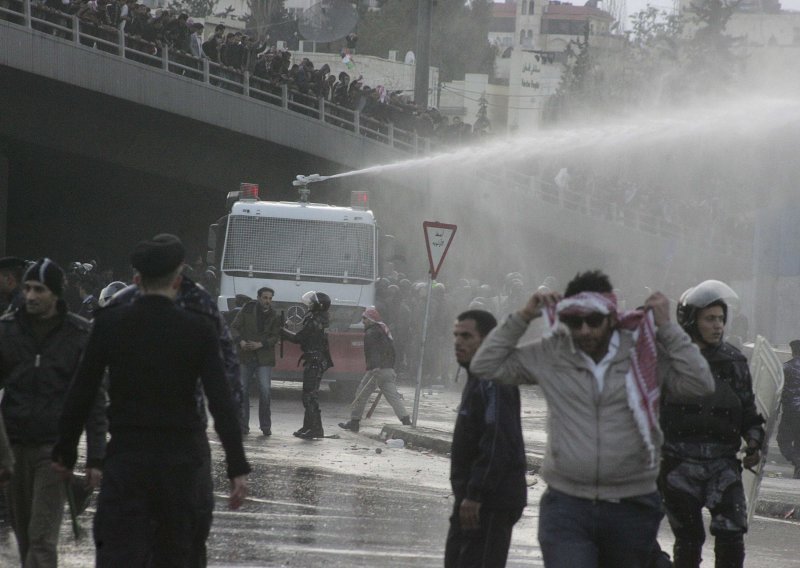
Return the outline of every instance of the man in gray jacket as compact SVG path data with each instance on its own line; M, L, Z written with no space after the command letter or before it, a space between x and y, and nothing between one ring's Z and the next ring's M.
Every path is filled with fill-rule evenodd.
M552 291L536 292L521 310L509 316L487 337L471 363L469 371L483 380L539 384L548 404L548 444L541 475L549 485L540 502L539 541L547 568L586 566L641 568L646 567L663 513L656 485L662 437L658 424L658 400L662 389L685 396L705 396L715 389L708 365L687 334L670 319L669 300L658 291L645 300L645 312L619 313L608 276L598 271L579 274L568 284L564 298ZM530 322L546 311L554 333L545 339L518 345Z

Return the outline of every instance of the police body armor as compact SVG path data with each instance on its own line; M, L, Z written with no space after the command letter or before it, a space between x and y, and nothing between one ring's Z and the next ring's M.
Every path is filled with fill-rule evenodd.
M303 353L298 361L298 365L302 362L304 366L319 366L322 372L334 365L330 354L328 338L325 330L328 325L328 318L327 313L321 313L309 311L303 318L302 327L298 334L299 343Z
M698 399L690 399L684 400L667 395L661 409L661 425L666 443L691 444L711 444L725 450L726 455L733 455L738 451L743 434L744 398L750 396L750 390L745 373L747 366L746 358L733 346L724 342L719 345L703 351L715 380L715 392L711 395ZM722 457L720 456L696 456L700 457Z

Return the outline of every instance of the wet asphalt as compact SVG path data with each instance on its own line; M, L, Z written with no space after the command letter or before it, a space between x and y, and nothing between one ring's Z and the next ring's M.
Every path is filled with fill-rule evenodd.
M367 566L396 567L442 567L444 544L453 501L448 480L449 462L446 456L408 448L390 448L377 439L383 425L398 423L388 405L381 403L371 420L364 420L361 434L342 431L336 424L349 418L349 405L325 390L320 397L326 434L339 437L307 442L290 435L302 422L300 391L297 384L276 383L272 393L272 437L261 437L258 426L257 398L251 399L251 435L245 438L246 451L252 467L249 498L238 512L227 511L223 453L211 428L209 432L215 459L216 512L208 543L209 567L344 567ZM747 568L800 567L799 525L794 522L756 517L747 540ZM545 484L535 476L529 476L529 505L515 529L507 566L543 566L536 536L539 499ZM419 426L434 427L454 420L458 397L457 388L423 390ZM92 567L93 549L90 536L76 543L66 518L61 530L60 567ZM523 421L528 445L538 446L543 438L543 414L525 407L525 399L537 394L523 392ZM12 535L0 528L0 567L19 565ZM667 551L672 547L672 536L663 522L659 540ZM413 386L400 385L409 410L413 403ZM706 545L704 566L713 565L713 538ZM92 507L81 518L82 525L90 531Z

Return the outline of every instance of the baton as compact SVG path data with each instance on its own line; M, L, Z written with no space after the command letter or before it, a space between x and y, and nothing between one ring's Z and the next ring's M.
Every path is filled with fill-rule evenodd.
M74 491L71 483L71 479L66 479L65 485L73 534L76 541L80 541L84 537L84 532L78 520L77 506L76 505Z

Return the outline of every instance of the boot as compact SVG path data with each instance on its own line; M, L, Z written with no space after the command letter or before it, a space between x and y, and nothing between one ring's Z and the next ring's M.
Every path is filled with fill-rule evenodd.
M412 424L410 417L407 415L400 418L401 422L401 423L406 426L411 426Z
M304 417L303 424L301 428L293 433L293 436L298 437L302 437L301 434L306 433L310 428L309 412L305 412Z
M675 568L699 568L701 561L702 543L683 541L676 541L673 550L673 564Z
M715 542L715 568L742 568L744 564L745 553L744 542L739 540L720 540L718 536Z
M317 411L310 419L311 425L309 429L300 433L297 437L304 439L313 439L324 438L324 432L321 420L321 412Z
M355 433L359 432L360 420L352 419L347 422L337 424L343 429L351 431Z

